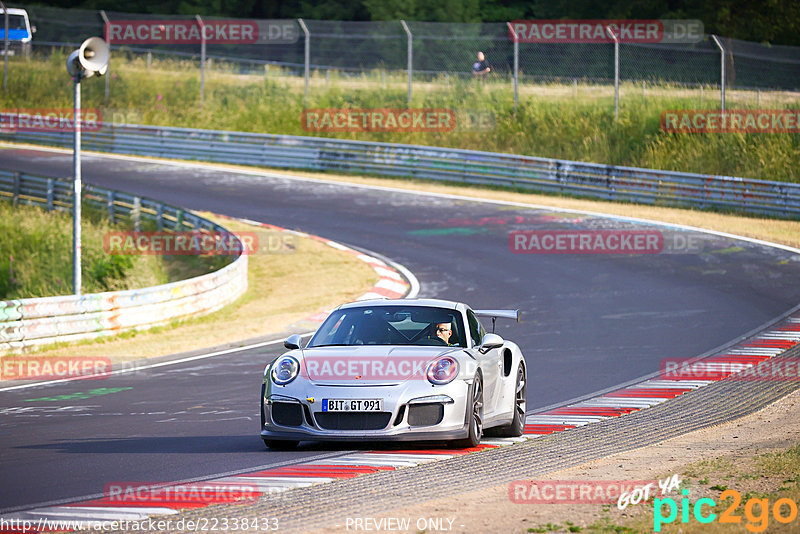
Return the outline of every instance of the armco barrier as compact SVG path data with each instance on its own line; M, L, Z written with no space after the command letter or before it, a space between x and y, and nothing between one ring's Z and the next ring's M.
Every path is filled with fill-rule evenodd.
M247 254L242 254L231 263L214 272L186 280L142 289L89 294L0 301L0 353L43 344L102 336L127 330L148 328L180 318L209 313L237 299L247 289ZM227 232L222 226L178 208L147 199L84 184L83 204L107 211L112 221L130 220L136 228L146 225L162 230L210 232ZM34 204L51 209L70 209L72 205L72 190L70 181L0 170L0 197L16 203Z
M311 137L246 133L153 126L106 124L100 129L83 133L83 148L94 151L287 168L371 174L523 188L531 190L651 204L691 207L702 209L714 208L789 218L800 218L800 184L645 169L468 150ZM0 132L0 140L68 147L72 146L72 134L68 131L20 131Z

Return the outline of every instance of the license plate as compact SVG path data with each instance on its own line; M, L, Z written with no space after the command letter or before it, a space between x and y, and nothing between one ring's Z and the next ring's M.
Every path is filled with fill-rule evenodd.
M322 399L322 412L378 412L383 411L383 399L359 399L355 400L347 399Z

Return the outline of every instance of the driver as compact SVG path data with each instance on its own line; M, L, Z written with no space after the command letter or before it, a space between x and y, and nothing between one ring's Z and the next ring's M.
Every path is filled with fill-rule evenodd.
M445 322L441 323L436 323L436 336L449 346L450 344L450 338L452 334L452 328L450 322Z

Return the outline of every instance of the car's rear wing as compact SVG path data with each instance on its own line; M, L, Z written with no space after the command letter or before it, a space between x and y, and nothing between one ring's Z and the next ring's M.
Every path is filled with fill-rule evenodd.
M494 332L497 318L512 319L519 323L520 317L520 310L474 310L475 315L481 317L491 317L492 321L492 332Z

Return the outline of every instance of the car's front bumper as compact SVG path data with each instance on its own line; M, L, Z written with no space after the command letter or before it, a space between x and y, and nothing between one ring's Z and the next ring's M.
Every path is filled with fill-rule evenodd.
M455 380L449 384L435 387L428 382L414 381L388 386L360 387L349 388L302 384L279 387L268 383L262 399L262 438L271 440L350 441L442 441L468 438L469 432L466 405L470 395L471 384L463 380ZM365 416L364 419L385 419L385 424L379 428L359 429L331 428L331 423L336 417L321 415L329 412L321 412L323 399L343 399L384 399L383 412L374 412L383 416ZM286 413L287 403L298 408L289 407L294 416L288 417L272 412L280 402L285 404L280 408ZM349 424L358 424L360 412L345 414ZM452 402L418 401L433 398L448 397Z

